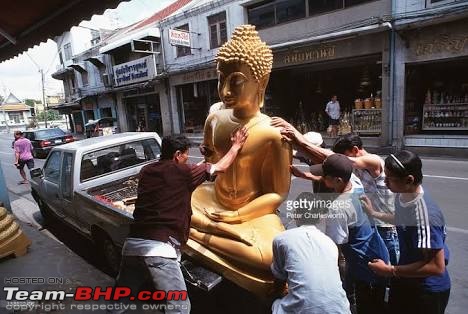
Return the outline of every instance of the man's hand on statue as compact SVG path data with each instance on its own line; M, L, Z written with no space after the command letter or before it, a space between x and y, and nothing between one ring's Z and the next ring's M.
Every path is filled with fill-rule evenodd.
M285 127L280 130L280 134L282 135L283 139L290 143L294 143L298 141L298 137L301 136L299 132L293 127Z
M231 134L231 141L232 145L237 147L240 148L243 146L248 136L247 128L245 127L241 127L243 128L238 128L234 130Z
M283 128L288 127L292 127L292 125L288 122L283 119L284 118L276 117L272 117L271 122L270 120L270 125L274 127Z
M296 167L291 165L290 168L290 172L295 176L300 178L304 178L305 176L304 172L303 172Z

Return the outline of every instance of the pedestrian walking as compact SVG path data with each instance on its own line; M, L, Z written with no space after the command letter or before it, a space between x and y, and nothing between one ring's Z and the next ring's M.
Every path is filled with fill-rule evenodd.
M171 291L187 292L187 290L179 264L181 256L180 248L188 241L192 211L191 206L191 194L196 187L217 173L225 171L233 162L247 137L247 130L243 128L236 131L231 137L232 146L225 156L215 164L205 163L194 165L187 164L190 142L186 137L173 135L162 139L161 160L148 165L142 168L139 175L138 192L134 214L134 222L130 227L130 233L124 244L122 251L123 257L120 267L120 271L116 281L116 286L130 287L133 293L140 291L148 281L155 289L166 292ZM165 313L190 313L190 302L187 295L185 300L166 300L166 305L173 309Z
M338 134L338 129L340 122L340 116L341 114L340 109L340 105L337 99L337 95L333 95L330 100L326 105L325 111L329 117L329 128L331 128L330 136L335 138Z
M442 211L423 188L422 162L418 156L412 152L403 150L386 158L385 163L386 185L396 194L395 203L395 213L391 214L375 211L369 199L364 199L365 207L369 215L396 225L397 229L400 248L400 259L398 265L389 265L384 261L377 259L369 262L369 266L375 273L392 278L389 304L392 313L427 313L440 314L444 313L449 299L451 283L447 267L449 260L449 251L445 242L446 238L446 228L445 221Z
M28 184L27 176L24 170L24 166L26 165L30 171L34 166L34 159L32 154L33 148L32 144L29 139L23 137L23 131L15 131L14 135L15 139L13 146L15 151L15 162L14 164L18 169L23 180L18 183L21 184Z

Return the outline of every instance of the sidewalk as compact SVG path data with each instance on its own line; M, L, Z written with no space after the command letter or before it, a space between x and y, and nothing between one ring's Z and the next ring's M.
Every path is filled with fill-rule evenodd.
M32 242L27 254L17 258L7 257L0 260L1 283L5 287L16 287L20 290L32 291L37 290L44 292L49 291L65 291L65 293L74 293L77 287L84 286L93 288L113 286L115 280L90 265L60 242L48 235L46 230L41 231L30 225L18 220L22 229ZM74 301L72 297L67 298L63 301L29 301L29 308L20 310L11 308L5 300L6 292L2 290L0 294L0 313L44 313L48 312L61 313L89 313L93 306L105 305L105 301ZM106 313L106 310L97 310L92 313ZM83 307L82 311L75 307L79 305ZM89 306L88 311L83 308Z

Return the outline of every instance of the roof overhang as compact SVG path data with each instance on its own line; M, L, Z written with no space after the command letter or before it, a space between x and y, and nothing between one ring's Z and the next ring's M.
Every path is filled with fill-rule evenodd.
M0 19L0 62L10 59L25 51L33 46L59 35L68 30L73 26L78 24L83 20L88 19L95 14L102 14L107 8L115 8L120 2L129 0L71 0L67 1L59 0L43 0L41 1L2 1L2 5Z
M72 69L68 67L65 67L61 68L55 72L50 75L55 79L59 80L63 80L66 79L68 73L73 72L73 69Z
M68 66L71 68L72 68L77 71L81 73L86 72L87 72L86 68L84 64L85 63L78 62L80 63L74 63Z
M104 57L102 55L98 55L96 56L95 56L85 59L85 61L88 61L98 68L105 67Z
M134 40L137 40L148 37L155 37L159 38L160 36L160 32L158 28L153 27L149 27L130 34L128 34L113 41L109 43L103 47L99 49L100 54L101 53L108 53L113 50L123 46L129 44Z

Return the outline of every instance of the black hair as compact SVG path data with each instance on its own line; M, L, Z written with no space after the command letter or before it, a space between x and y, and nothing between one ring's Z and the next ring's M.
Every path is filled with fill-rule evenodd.
M399 177L404 177L410 175L414 176L414 184L417 185L421 184L423 179L422 168L422 162L418 155L410 151L404 150L390 156L385 159L385 168L389 170L393 174Z
M361 139L359 135L351 133L348 133L337 138L333 146L333 151L336 153L344 154L346 151L350 150L355 146L359 148L360 149L362 149L363 144Z
M166 136L162 139L161 156L160 160L165 160L172 159L176 151L179 151L184 152L188 150L190 148L191 144L189 140L185 136L179 135L169 135L171 136Z

